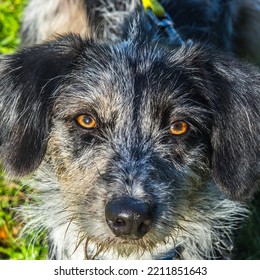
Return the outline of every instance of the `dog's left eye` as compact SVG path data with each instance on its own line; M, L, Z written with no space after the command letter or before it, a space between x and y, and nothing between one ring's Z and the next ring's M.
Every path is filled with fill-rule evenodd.
M77 124L83 128L88 129L93 129L95 128L97 124L95 119L90 115L79 115L76 119Z
M183 135L188 132L189 128L189 124L185 121L177 121L173 123L172 123L170 127L170 133L173 135L178 136Z

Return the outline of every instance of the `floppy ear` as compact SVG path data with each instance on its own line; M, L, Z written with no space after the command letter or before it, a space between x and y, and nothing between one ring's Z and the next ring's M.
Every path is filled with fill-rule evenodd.
M213 90L215 92L214 103L215 119L213 128L212 139L213 156L212 161L213 177L222 190L235 199L243 200L251 196L259 185L260 179L260 75L258 69L248 65L244 62L233 59L223 58L219 57L213 68L214 73Z
M53 100L55 96L55 91L68 71L82 44L81 40L78 37L72 36L58 38L57 40L30 48L21 50L16 54L4 57L0 61L0 158L7 172L13 175L23 176L33 171L40 163L45 154L50 123L49 115Z

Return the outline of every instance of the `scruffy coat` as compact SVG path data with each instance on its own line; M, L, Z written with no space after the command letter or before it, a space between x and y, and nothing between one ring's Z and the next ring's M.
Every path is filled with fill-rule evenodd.
M50 258L65 259L205 259L230 257L233 230L237 227L248 213L243 202L255 192L259 183L260 165L260 75L257 68L232 56L230 52L235 52L238 35L234 33L234 23L237 18L239 1L177 1L166 7L176 22L176 28L184 40L193 40L179 47L169 46L148 22L146 15L134 1L109 1L111 7L102 6L103 1L79 1L76 6L73 1L67 1L69 18L74 18L76 11L87 21L83 36L80 24L63 31L74 31L81 34L69 34L52 39L51 24L55 24L54 33L59 32L58 24L63 22L57 2L32 0L27 9L23 26L24 45L42 42L40 44L21 49L15 54L2 58L0 64L0 156L7 173L14 176L24 176L34 172L34 180L32 184L36 191L37 202L23 209L30 227L48 231ZM134 230L122 236L108 221L107 208L113 201L120 201L147 205L152 213L151 224L140 238ZM87 129L79 125L78 116L90 116L95 123L94 127ZM187 126L187 131L181 135L173 135L171 127L178 122L184 122ZM116 21L111 20L114 13L119 15ZM86 30L90 34L84 38Z

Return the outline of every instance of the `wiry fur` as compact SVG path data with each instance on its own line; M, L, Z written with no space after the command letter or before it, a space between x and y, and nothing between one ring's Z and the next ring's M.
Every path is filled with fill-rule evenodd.
M195 0L178 1L164 0L160 2L167 8L167 10L174 18L176 30L185 38L189 36L205 40L221 47L227 48L231 51L252 61L258 63L260 62L259 46L260 38L259 30L260 22L260 0L205 0L201 1ZM57 1L48 0L44 1L38 0L29 1L25 13L21 31L23 40L22 41L24 46L29 46L36 43L40 43L48 39L54 38L56 34L66 34L69 32L74 32L88 38L95 36L114 40L125 35L122 27L122 23L129 18L129 13L139 6L139 0L128 0L124 1L120 0L55 0Z
M39 0L29 1L25 11L24 19L21 32L22 36L22 44L25 46L31 45L36 43L40 43L48 39L54 38L54 36L58 34L62 34L72 32L79 34L82 36L87 36L89 32L88 19L85 5L84 0L47 0L43 1Z
M53 259L162 259L170 258L199 259L229 258L233 245L233 233L248 213L243 201L252 196L259 184L260 132L260 75L258 69L230 56L234 44L228 40L233 31L230 18L234 13L234 1L222 1L230 4L229 9L217 6L221 1L212 1L214 11L218 11L216 24L224 12L228 31L218 33L216 26L207 25L202 33L201 24L179 27L185 40L190 36L189 28L193 29L194 41L177 48L165 45L142 12L127 13L127 7L132 10L134 1L127 2L130 6L122 5L122 1L110 1L115 9L123 10L122 20L113 26L122 25L121 32L97 26L88 10L88 28L98 31L92 39L83 39L77 35L63 36L29 48L22 49L15 54L1 59L0 70L0 155L6 171L11 175L22 176L34 172L33 186L36 203L23 209L27 220L27 229L48 230L49 257ZM140 239L117 237L108 227L104 210L109 202L123 198L129 198L149 204L153 212L153 223L149 231ZM97 127L91 130L81 129L75 119L82 114L89 114L97 120ZM169 128L177 120L185 120L189 125L189 131L183 136L170 135ZM181 7L195 5L206 18L212 10L202 8L196 1L177 1ZM104 16L103 1L85 1L86 8L96 4L97 18ZM228 54L220 53L216 48L222 48ZM27 12L32 13L33 0ZM216 47L206 45L209 39Z

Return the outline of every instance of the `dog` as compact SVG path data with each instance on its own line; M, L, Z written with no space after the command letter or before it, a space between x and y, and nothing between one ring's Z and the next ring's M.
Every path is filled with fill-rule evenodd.
M20 178L32 175L31 185L34 190L34 202L22 209L27 222L26 229L48 232L49 259L228 259L232 257L234 231L249 214L247 202L258 189L260 177L260 76L258 69L234 55L240 53L257 60L257 48L252 48L253 42L258 45L258 40L240 28L247 28L251 24L251 30L258 30L256 17L248 17L249 22L240 22L241 9L244 14L257 11L256 1L192 0L160 1L175 24L171 26L181 40L169 43L168 33L156 26L140 1L97 1L85 0L47 1L31 0L26 8L22 29L23 47L14 54L3 57L0 64L0 156L7 176ZM251 42L249 49L245 37Z

